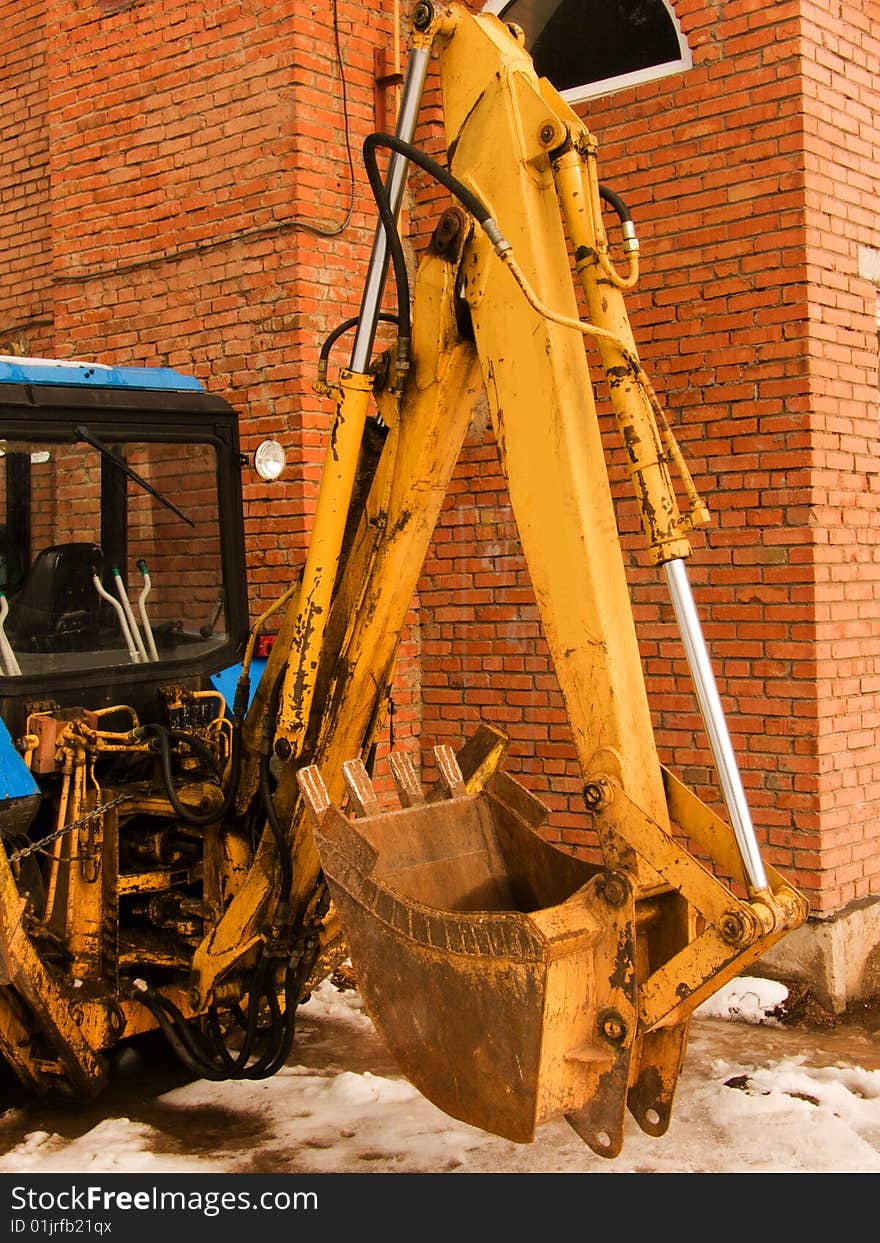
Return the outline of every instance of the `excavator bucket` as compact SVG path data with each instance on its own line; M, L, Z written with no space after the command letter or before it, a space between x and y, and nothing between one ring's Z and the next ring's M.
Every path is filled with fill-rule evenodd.
M632 890L624 874L612 874L553 847L538 835L547 814L543 805L501 769L471 773L472 794L450 749L437 748L440 784L425 795L406 755L391 756L402 807L382 812L361 761L348 761L343 768L355 820L331 804L317 767L301 769L298 779L309 809L325 877L342 923L365 1006L405 1074L424 1095L451 1116L514 1141L530 1142L541 1122L565 1114L596 1150L610 1156L617 1152L635 1028L636 911ZM484 729L476 743L491 742L492 732Z
M613 1158L622 1146L626 1109L652 1136L665 1133L686 1042L690 1012L708 990L692 987L690 1007L671 1006L663 1021L646 1025L640 989L660 964L694 953L701 922L679 892L662 884L642 890L626 871L589 863L556 848L539 836L548 814L543 805L497 765L504 748L496 731L484 726L457 756L446 746L435 750L441 781L425 793L407 756L391 755L401 807L384 811L360 759L343 764L352 817L331 802L316 765L298 772L326 880L343 927L365 1007L408 1079L430 1100L452 1117L513 1141L531 1142L539 1125L562 1115L596 1153ZM712 991L737 972L741 956L734 950L712 962ZM690 986L678 985L678 1002ZM757 937L752 955L765 941Z
M535 834L544 810L512 779L500 774L474 798L453 786L445 800L365 816L353 823L330 805L316 827L317 844L328 883L346 933L358 982L368 1010L408 1078L447 1114L509 1139L528 1143L540 1122L579 1107L594 1095L598 1077L612 1068L615 1048L595 1046L590 1015L612 1002L604 964L633 957L632 901L612 909L614 918L601 920L600 870L552 848ZM349 764L347 775L362 793L364 772ZM315 788L317 770L306 770ZM319 786L315 807L324 805Z

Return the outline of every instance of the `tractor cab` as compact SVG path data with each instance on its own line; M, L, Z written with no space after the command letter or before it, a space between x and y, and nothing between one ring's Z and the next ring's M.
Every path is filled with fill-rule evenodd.
M5 720L13 731L23 725L24 704L49 700L62 707L73 702L95 708L122 701L140 708L160 682L200 682L238 661L247 630L247 618L237 414L223 399L208 395L197 381L168 369L128 368L4 357L0 361L0 696Z

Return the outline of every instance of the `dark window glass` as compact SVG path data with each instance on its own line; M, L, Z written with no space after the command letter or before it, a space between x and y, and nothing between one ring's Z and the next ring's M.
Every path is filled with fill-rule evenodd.
M149 660L189 661L222 646L226 640L216 453L212 444L115 441L111 451L168 500L185 508L189 524L153 494L124 476L86 443L62 438L36 441L0 440L0 514L6 514L7 527L0 527L0 589L8 600L8 614L0 623L23 675L103 669Z
M676 28L669 12L661 0L513 0L499 14L503 20L515 23L523 28L537 71L561 91L616 77L682 59Z

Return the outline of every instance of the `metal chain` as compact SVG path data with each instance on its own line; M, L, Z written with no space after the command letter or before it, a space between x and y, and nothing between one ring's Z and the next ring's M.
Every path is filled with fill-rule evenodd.
M105 804L99 806L87 813L79 819L13 853L8 856L8 862L14 863L40 850L57 839L70 833L98 818L108 811L131 799L131 795L123 794Z

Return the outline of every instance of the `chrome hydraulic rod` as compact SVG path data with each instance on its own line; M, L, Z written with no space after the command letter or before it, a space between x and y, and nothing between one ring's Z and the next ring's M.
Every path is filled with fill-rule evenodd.
M375 235L362 298L358 324L351 353L349 369L353 372L364 374L369 368L389 261L389 247L384 228L380 221ZM407 142L411 142L414 134L430 58L430 44L415 46L410 53L403 85L395 132L396 136ZM396 220L400 210L409 160L396 152L392 152L386 177L386 185L392 211Z
M752 892L767 890L768 883L738 767L688 577L685 562L679 558L665 562L663 567L698 701L748 886Z

